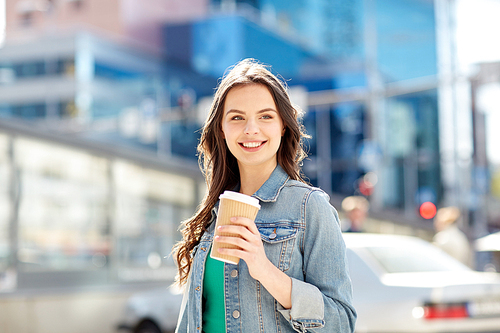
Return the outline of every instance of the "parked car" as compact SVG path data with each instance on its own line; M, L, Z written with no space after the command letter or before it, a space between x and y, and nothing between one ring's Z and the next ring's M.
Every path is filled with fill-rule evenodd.
M356 233L344 233L344 239L346 243L350 272L353 284L353 301L358 314L356 329L357 333L382 332L500 332L500 274L474 271L456 260L428 242L417 238L408 236ZM120 327L136 333L151 333L170 332L174 330L181 301L181 294L165 288L133 296L129 301Z
M489 262L481 263L484 265L481 270L488 271L493 271L500 272L500 232L495 232L475 240L474 244L475 250L482 254L483 258L485 257L489 257Z
M178 315L182 299L182 293L176 288L172 286L138 293L129 298L125 307L122 318L117 327L118 331L122 331L137 333L173 333L176 327Z
M353 287L353 301L358 314L356 332L500 332L500 274L474 271L431 244L423 240L407 236L370 234L346 234L344 238L348 249L348 258Z

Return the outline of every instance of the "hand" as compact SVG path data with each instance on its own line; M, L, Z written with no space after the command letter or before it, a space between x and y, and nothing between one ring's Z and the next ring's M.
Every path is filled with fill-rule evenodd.
M234 256L244 260L248 267L250 275L255 279L260 281L261 276L266 272L266 266L272 264L266 256L260 234L254 222L250 219L243 217L232 217L230 220L232 225L219 226L218 231L234 234L236 236L215 236L215 242L230 244L240 247L237 249L218 248L219 253Z
M290 277L273 265L266 256L260 234L254 222L248 218L240 217L234 217L230 219L232 225L219 226L217 230L237 235L235 236L215 236L215 241L234 245L240 249L234 249L218 248L219 253L234 256L244 260L248 267L250 275L261 283L272 296L286 309L291 309L291 297L292 281Z

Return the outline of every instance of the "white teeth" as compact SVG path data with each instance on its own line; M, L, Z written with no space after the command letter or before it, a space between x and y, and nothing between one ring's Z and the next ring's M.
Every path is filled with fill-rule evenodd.
M243 145L243 146L247 148L253 148L258 147L263 143L261 142L246 142L241 144Z

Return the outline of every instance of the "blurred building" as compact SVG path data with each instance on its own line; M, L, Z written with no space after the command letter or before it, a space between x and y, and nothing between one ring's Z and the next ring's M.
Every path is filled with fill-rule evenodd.
M311 159L305 162L304 168L312 183L339 197L359 193L366 173L374 174L379 183L370 190L374 212L392 209L405 212L404 217L419 224L418 207L423 200L439 203L443 196L439 155L439 137L437 101L436 24L433 1L424 0L386 1L315 1L308 3L297 1L188 1L181 5L174 1L158 2L114 1L107 4L111 18L104 23L94 1L11 1L8 5L7 43L0 54L1 75L5 93L0 109L3 115L48 119L52 123L55 114L67 119L62 126L85 137L143 147L164 155L177 154L193 157L200 123L217 79L227 67L246 57L253 57L272 65L274 71L284 76L291 87L298 87L302 107L308 111L304 121L313 138L309 143ZM47 75L64 77L69 84L58 83L66 89L75 88L64 97L35 86L34 90L22 88L38 80L39 85L48 87ZM65 41L51 41L51 32L61 29L75 32ZM75 45L66 57L49 45ZM27 42L38 35L38 42ZM38 94L38 100L29 94Z
M41 288L113 285L135 281L173 280L175 272L173 261L169 256L172 246L180 238L177 229L180 221L190 216L201 199L204 183L196 163L177 158L158 160L155 154L87 141L4 120L0 124L0 222L0 292ZM17 277L12 285L7 284L8 275L14 273Z
M252 57L272 66L272 70L287 78L299 78L307 65L320 60L314 58L314 53L302 46L296 40L284 38L284 36L263 26L253 11L239 10L237 6L234 12L215 12L210 17L179 24L169 24L164 27L164 53L168 61L186 66L203 75L207 75L217 78L221 76L227 68L242 59Z
M27 43L8 44L0 51L1 80L2 88L0 94L0 112L5 117L16 117L33 120L45 120L53 124L83 126L96 119L116 118L126 108L139 105L149 95L156 96L158 88L157 83L163 70L160 61L153 56L135 49L122 47L107 40L83 32L72 35L64 36L44 36Z
M195 162L175 157L160 161L155 154L81 139L59 134L32 125L28 126L13 121L1 120L0 125L0 327L3 332L75 332L84 331L114 332L116 323L130 294L142 286L160 285L166 287L174 278L176 271L170 252L174 243L180 239L178 223L192 215L204 192L204 182Z
M97 0L6 0L6 36L7 42L31 41L45 35L60 34L60 32L71 33L83 31L92 32L103 34L117 38L124 38L140 43L142 47L157 47L161 42L161 28L165 21L173 22L186 20L204 16L207 11L207 0L187 0L183 1L167 0L109 0L105 1Z
M438 69L439 39L442 23L437 9L442 1L414 0L391 1L387 0L311 1L224 0L156 1L113 0L102 4L96 0L50 1L7 0L7 41L0 53L0 115L9 118L21 118L57 131L95 142L133 147L154 152L159 156L182 156L194 159L199 130L218 79L227 67L246 57L253 57L272 65L272 70L285 77L292 93L292 99L306 111L304 122L312 138L307 143L311 157L304 162L304 171L311 182L327 191L338 206L342 197L355 194L370 197L372 216L418 229L432 230L432 223L419 216L418 207L427 200L438 206L464 196L468 186L456 187L467 171L455 172L460 161L456 133L450 136L448 131L458 117L442 101L448 88L442 86ZM472 145L472 140L463 135L462 142Z
M391 209L404 213L402 218L425 224L418 214L418 207L424 200L439 204L443 197L440 161L436 29L434 1L422 0L389 1L381 0L321 1L233 1L229 9L226 1L213 1L211 6L223 12L249 17L266 29L272 29L285 39L290 38L312 55L290 78L288 85L301 85L308 91L307 114L305 118L306 127L313 137L309 143L311 158L303 163L309 179L330 193L341 195L362 194L360 188L364 186L364 174L375 173L378 183L370 192L374 214ZM232 63L226 58L229 42L216 49L220 56L212 58L210 65L214 68L224 68ZM245 56L259 55L256 45L272 46L267 39L257 38L247 43ZM276 68L288 60L275 59ZM254 15L251 8L260 15Z

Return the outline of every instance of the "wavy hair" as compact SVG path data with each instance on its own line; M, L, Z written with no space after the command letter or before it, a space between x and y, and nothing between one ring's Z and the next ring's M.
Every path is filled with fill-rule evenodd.
M191 268L192 260L192 251L199 242L203 233L212 219L212 210L218 200L219 195L226 190L234 188L240 181L239 171L237 161L228 148L224 139L221 128L222 124L224 104L228 93L233 87L250 84L261 84L267 87L273 98L284 126L285 132L277 152L277 162L292 179L305 182L302 176L300 166L302 160L307 156L303 148L302 139L309 136L305 134L304 127L299 121L303 112L293 106L288 95L286 83L271 73L267 67L254 59L245 59L236 64L226 72L218 86L206 121L202 129L200 141L197 148L200 168L205 177L208 190L206 195L194 216L187 220L182 222L181 229L183 240L174 245L173 254L178 270L176 281L181 286L185 284Z

